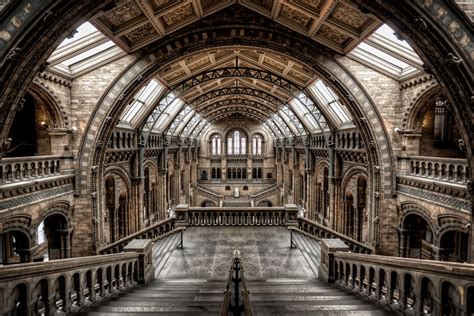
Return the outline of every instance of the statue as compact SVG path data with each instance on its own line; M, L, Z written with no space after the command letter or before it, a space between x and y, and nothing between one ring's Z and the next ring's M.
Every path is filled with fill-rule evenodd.
M239 189L237 186L234 190L234 198L239 198Z

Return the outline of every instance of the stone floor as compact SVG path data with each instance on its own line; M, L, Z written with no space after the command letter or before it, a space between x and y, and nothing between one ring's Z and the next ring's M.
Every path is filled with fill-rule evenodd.
M315 276L299 249L290 248L290 233L285 227L189 227L184 234L184 249L176 249L158 275L159 279L181 279L185 278L206 279L226 279L234 250L240 251L246 279L250 280L254 279L303 278L311 278Z

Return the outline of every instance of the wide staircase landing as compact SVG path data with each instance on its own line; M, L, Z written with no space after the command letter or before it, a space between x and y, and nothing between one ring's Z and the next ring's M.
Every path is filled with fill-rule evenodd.
M391 315L378 306L352 294L344 292L332 285L321 283L316 279L319 262L319 244L313 240L299 235L293 235L297 248L290 248L290 239L288 229L281 227L191 227L184 233L184 249L175 249L179 241L177 235L155 245L154 256L158 258L156 280L147 286L136 287L126 294L114 297L98 305L83 311L80 315L145 315L149 314L178 315L218 315L223 298L223 292L228 274L232 252L236 249L240 250L254 315Z
M250 200L248 196L242 196L238 198L236 198L232 196L226 196L224 197L223 206L226 207L250 207L251 205Z

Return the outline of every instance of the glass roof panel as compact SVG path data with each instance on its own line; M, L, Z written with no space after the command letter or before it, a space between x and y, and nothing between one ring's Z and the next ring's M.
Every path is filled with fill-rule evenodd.
M399 39L394 33L395 33L395 31L387 25L383 24L382 26L377 29L374 33L382 36L407 48L411 50L413 50L411 46L404 40Z
M362 42L349 53L348 56L396 80L404 80L412 76L419 74L422 69L423 62L409 44L409 43L396 36L394 31L388 25L384 24L365 40Z
M394 57L374 47L362 42L363 43L360 43L358 47L366 51L379 58L381 58L395 66L401 69L400 70L400 71L409 66L409 65L401 60Z
M327 109L326 113L327 113L336 118L339 123L343 123L351 121L351 117L349 113L345 107L340 101L336 94L332 90L331 88L326 85L323 81L318 79L315 83L310 86L309 85L309 89L320 103Z
M176 98L163 112L158 119L154 127L155 132L156 131L161 132L166 128L170 121L170 120L174 119L175 116L181 107L184 103L180 98ZM174 95L171 91L170 95Z
M157 81L157 80L153 79L141 89L132 100L129 105L123 113L121 117L121 121L131 122L135 122L137 118L141 116L144 112L148 112L150 108L155 102L157 98L162 92L166 87Z
M108 41L104 43L75 56L62 62L62 64L68 67L79 62L84 61L84 60L104 51L112 47L116 46L112 41Z
M312 133L319 129L316 121L312 114L310 114L307 108L297 99L294 99L289 102L289 104L295 112L299 114L300 117L302 117L306 124L305 125L309 127L310 127Z
M71 43L77 42L80 39L95 32L99 32L91 23L87 22L86 22L82 24L76 29L77 32L72 36L74 37L64 39L58 46L58 48L62 47Z

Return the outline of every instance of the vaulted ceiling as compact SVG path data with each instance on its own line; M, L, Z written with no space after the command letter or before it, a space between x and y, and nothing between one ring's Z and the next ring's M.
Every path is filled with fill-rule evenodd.
M93 18L92 23L102 31L110 36L117 45L127 52L132 52L206 16L210 15L236 3L240 4L291 29L309 37L341 53L347 53L376 28L381 24L377 19L358 10L351 0L209 0L126 0L117 2L107 10Z
M312 68L298 60L264 47L252 47L241 45L209 48L180 57L164 66L156 73L154 82L148 84L134 98L122 116L123 122L147 132L154 131L178 136L197 137L213 122L237 115L243 115L260 122L274 138L307 134L329 130L351 120L337 96L320 80ZM123 50L122 54L112 51L116 57L134 53L144 48L150 47L195 22L200 21L224 11L230 25L242 6L259 19L270 19L269 23L275 23L301 34L337 53L347 54L382 24L374 17L363 13L349 0L144 0L118 0L91 19L91 23ZM62 61L59 52L49 60L53 65ZM101 34L91 35L98 39L96 45L105 41ZM82 41L88 43L86 37Z

